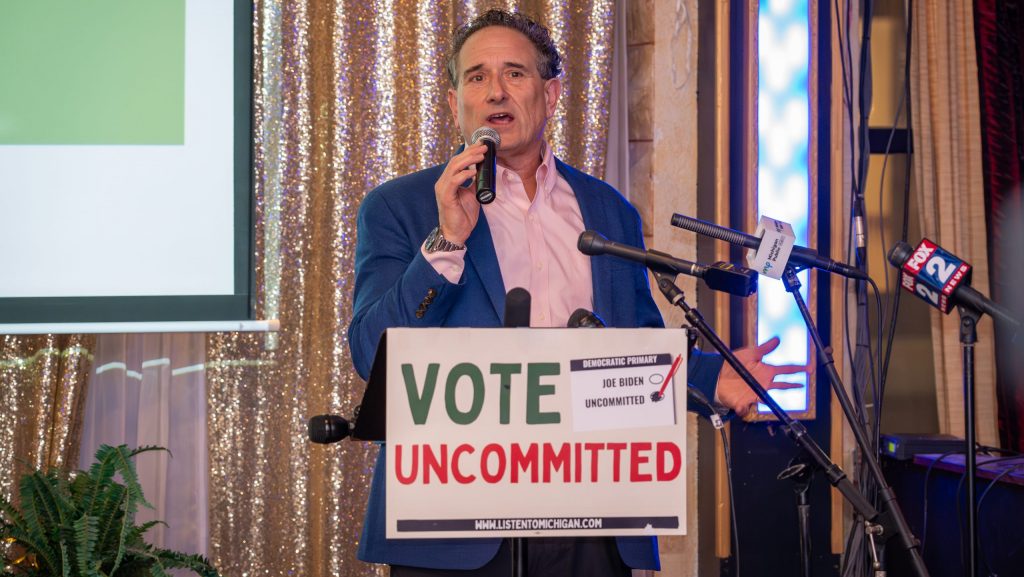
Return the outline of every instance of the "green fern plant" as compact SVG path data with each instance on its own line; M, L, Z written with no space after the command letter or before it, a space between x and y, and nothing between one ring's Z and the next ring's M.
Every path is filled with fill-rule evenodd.
M133 450L124 445L113 447L104 445L97 451L94 463L88 471L80 471L69 477L54 471L26 473L19 481L17 506L0 494L0 552L4 561L1 575L27 577L168 577L167 570L178 568L189 570L203 577L219 577L218 572L205 557L156 548L145 541L143 535L160 521L136 525L135 518L139 505L153 508L144 497L132 459L140 453L165 449L153 446L141 447ZM119 474L122 483L114 478Z

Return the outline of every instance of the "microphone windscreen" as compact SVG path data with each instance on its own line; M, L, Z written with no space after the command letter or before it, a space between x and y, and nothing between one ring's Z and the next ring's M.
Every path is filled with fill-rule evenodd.
M526 327L530 327L531 298L530 294L527 290L520 287L512 288L507 294L505 301L505 306L504 327L509 328Z
M572 328L604 328L606 325L602 319L595 313L583 308L579 308L574 311L567 322L567 327Z
M579 235L577 246L578 250L584 254L592 256L603 254L603 244L604 238L601 234L591 230L586 230Z
M913 247L909 244L903 241L899 241L892 247L887 256L890 263L897 268L901 268L906 262L913 252Z
M483 126L474 131L470 140L470 144L475 144L481 140L489 140L494 143L496 149L499 146L501 141L499 133L491 127Z
M351 429L350 422L340 416L332 415L318 415L309 419L308 424L308 436L311 442L322 444L327 444L339 441L349 436Z

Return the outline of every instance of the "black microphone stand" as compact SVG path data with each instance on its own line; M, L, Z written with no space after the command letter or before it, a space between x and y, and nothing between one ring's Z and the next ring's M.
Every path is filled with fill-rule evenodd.
M977 323L982 314L973 308L960 305L958 309L961 318L960 329L960 340L962 351L963 390L964 400L966 472L967 480L967 523L968 557L967 576L974 577L978 576L978 539L976 493L976 474L977 470L975 445L975 388L974 384L975 370L975 345L977 341Z
M852 404L836 368L830 351L825 346L800 292L801 283L793 266L787 265L784 270L782 278L786 290L792 294L815 345L820 365L824 368L830 383L856 439L857 444L868 467L869 471L879 490L882 502L888 515L888 521L893 523L904 547L909 553L915 573L921 577L928 575L919 547L919 543L912 533L891 489L886 482L875 453L860 422L856 419ZM884 540L892 536L885 528L886 523L877 521L871 516L863 515L866 522L865 530L869 539L879 534ZM877 556L874 560L877 569L881 569Z
M686 304L683 291L674 284L674 275L652 269L661 291L670 303L681 308L687 321L701 333L723 357L758 397L771 411L780 422L787 435L811 460L824 474L832 486L836 488L863 518L869 521L878 521L881 516L871 503L851 482L842 469L832 462L820 446L811 438L803 424L789 416L768 393L708 324L699 311ZM916 573L921 577L929 577L923 562L918 562L915 566ZM917 553L916 560L920 561L920 555L916 548L916 541L911 541L914 547L911 554ZM889 490L888 495L893 502L890 508L890 513L894 510L898 511ZM904 534L909 535L909 528Z
M810 506L807 495L811 483L814 469L799 456L791 460L786 468L776 476L778 480L793 480L793 487L796 494L797 512L799 535L799 543L801 566L801 577L811 577L810 522Z
M511 577L527 577L528 571L527 567L528 557L528 539L521 537L510 537L511 559Z

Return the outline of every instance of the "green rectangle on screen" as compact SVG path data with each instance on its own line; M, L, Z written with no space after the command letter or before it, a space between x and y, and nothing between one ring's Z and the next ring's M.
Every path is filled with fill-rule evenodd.
M0 144L36 145L41 144L100 145L142 144L184 145L185 101L185 0L0 0L0 116Z

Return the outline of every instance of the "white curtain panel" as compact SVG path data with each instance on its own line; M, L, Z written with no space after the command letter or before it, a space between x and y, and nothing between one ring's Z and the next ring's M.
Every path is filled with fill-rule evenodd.
M155 509L141 508L136 521L140 523L155 519L163 520L169 526L157 525L147 533L148 541L157 546L187 553L206 554L208 538L208 474L206 425L205 334L116 334L99 336L88 391L83 429L79 468L88 469L99 446L125 444L132 448L148 445L166 447L170 452L147 452L136 458L136 466L145 496Z

